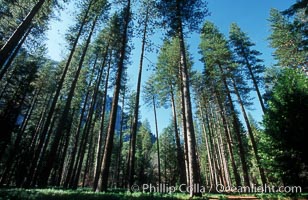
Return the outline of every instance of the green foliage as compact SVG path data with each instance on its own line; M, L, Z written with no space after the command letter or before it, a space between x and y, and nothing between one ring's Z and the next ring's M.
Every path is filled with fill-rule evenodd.
M151 164L151 159L150 154L151 156L152 142L152 136L150 126L148 121L144 121L139 128L137 135L136 149L137 169L136 171L139 184L144 184L150 182L153 177L152 175L153 173L153 167Z
M269 20L271 24L271 30L272 32L269 38L271 47L275 48L274 55L275 58L278 62L278 66L296 68L307 68L304 63L308 61L307 60L308 52L303 45L304 37L303 31L302 33L301 28L297 26L293 23L288 21L286 17L284 17L277 9L272 9L270 13L270 18Z
M308 164L307 155L306 141L303 140L308 132L307 120L308 116L308 81L307 77L297 70L289 69L284 69L278 76L277 81L273 87L271 96L268 102L268 109L265 114L263 124L265 128L264 135L261 139L262 149L263 151L262 156L266 167L273 180L280 181L286 185L307 185L307 177L303 174L307 173L307 168Z
M265 69L264 65L262 65L262 61L259 57L262 53L252 48L256 45L252 42L251 42L247 34L243 32L237 24L233 23L230 27L229 37L230 45L234 53L234 58L236 62L239 66L241 71L245 72L246 76L246 78L249 77L248 79L255 79L256 83L260 83L262 79L262 73L263 73ZM253 77L251 77L252 75L253 73Z
M192 0L188 1L184 0L175 1L161 0L156 2L156 5L161 17L162 25L169 28L169 34L173 34L177 32L179 27L184 25L190 30L197 30L200 23L201 24L208 13L207 6L205 1L199 0Z
M171 101L171 96L173 92L174 97L177 94L176 91L179 91L181 82L180 78L179 69L180 60L181 60L180 54L179 37L174 37L169 40L164 41L163 45L158 56L158 60L154 77L155 81L154 87L157 92L161 106L168 107L168 101ZM191 70L192 65L193 65L191 56L189 54L186 50L186 58L188 58L187 62L190 72L188 73L192 73Z
M114 200L129 200L133 199L138 200L156 200L162 199L166 200L187 199L228 199L228 195L224 194L206 194L202 197L198 197L190 198L187 194L181 193L164 194L154 193L146 193L138 192L132 193L124 191L126 190L120 191L113 190L106 193L98 193L92 192L86 189L71 190L51 189L0 189L0 200L99 200L103 199ZM298 199L304 199L308 197L307 193L290 194L280 193L264 193L262 194L250 194L232 195L232 198L241 197L243 198L247 196L251 197L255 196L258 198L266 200L273 199L281 200Z
M174 134L174 127L170 124L167 128L163 129L163 132L159 135L160 147L161 171L163 179L162 180L167 183L175 184L178 178L177 170L175 166L177 166L177 162L176 157L177 159L176 150L176 146Z

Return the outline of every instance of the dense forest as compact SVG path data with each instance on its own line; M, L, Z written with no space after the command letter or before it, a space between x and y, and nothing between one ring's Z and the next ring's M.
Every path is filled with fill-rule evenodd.
M57 187L66 189L89 188L96 192L107 191L117 188L132 190L135 185L151 184L157 186L161 184L194 186L201 185L209 192L216 192L217 186L300 186L304 192L308 190L308 152L306 135L308 131L308 0L298 0L286 10L280 11L273 8L268 18L271 29L268 36L269 45L274 49L273 56L277 64L273 66L265 66L260 52L244 30L235 23L231 24L228 35L222 33L216 25L205 18L210 14L205 0L138 0L114 0L0 0L0 187L35 188ZM73 21L65 35L66 44L59 51L65 52L64 59L58 62L49 57L45 42L50 20L57 20L58 14L69 4L75 6ZM189 49L187 37L192 32L199 34L200 39L199 50L203 70L195 70L193 57ZM157 121L157 110L160 106L171 110L170 125L159 132ZM151 128L149 122L140 116L140 102L145 102L154 117L156 126ZM131 69L131 56L139 58L136 85L131 84L127 74ZM147 52L156 52L158 62L153 62L151 67L144 66ZM256 103L260 106L263 118L261 123L255 120L252 108ZM137 37L141 40L140 55L132 55L133 46L132 40ZM150 39L158 32L163 35L162 45L158 45ZM143 70L151 70L152 74L148 80L142 80ZM201 192L197 190L188 190L189 196L200 196Z

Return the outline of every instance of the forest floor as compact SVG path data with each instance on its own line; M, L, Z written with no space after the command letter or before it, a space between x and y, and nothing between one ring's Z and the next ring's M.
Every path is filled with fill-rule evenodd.
M105 193L96 193L89 190L82 189L74 190L50 189L22 189L16 188L6 189L2 188L4 189L0 189L0 200L105 200L131 200L129 199L137 200L148 200L157 199L172 200L180 199L190 199L188 194L175 193L171 194L149 193L144 193L138 192L134 193L126 192L112 191ZM219 194L205 194L201 197L192 199L224 200L228 199L233 200L270 200L274 199L281 200L301 200L308 199L308 193L302 193L294 195L280 194L271 193L269 194L246 194L237 195Z

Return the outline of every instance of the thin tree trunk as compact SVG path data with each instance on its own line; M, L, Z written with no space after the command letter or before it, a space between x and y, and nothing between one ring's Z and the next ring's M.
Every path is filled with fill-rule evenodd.
M239 150L242 167L244 178L244 182L245 186L249 186L250 184L248 172L248 166L247 166L245 153L242 141L242 135L241 137L240 127L239 123L234 106L229 88L229 87L226 80L224 76L224 72L221 65L219 63L219 68L221 72L222 76L223 83L225 87L227 93L227 97L229 101L231 112L233 119L233 124L235 131L237 139Z
M97 101L97 96L99 91L99 87L102 81L103 73L103 69L104 69L107 58L108 52L108 46L107 44L106 50L101 68L99 72L98 77L96 81L95 86L91 100L90 105L90 109L89 109L85 127L83 133L83 140L84 144L82 146L81 144L80 152L81 154L79 162L77 169L77 173L75 175L74 181L72 187L74 189L78 188L77 187L79 177L82 165L83 159L85 152L86 144L88 140L88 136L91 128L92 120L96 103Z
M111 64L111 57L109 60L106 77L105 79L104 90L104 95L102 105L102 111L100 120L101 122L99 131L98 136L97 144L96 159L95 163L96 163L94 178L93 187L92 187L94 191L96 190L99 180L102 161L102 153L103 147L102 147L104 139L103 137L103 133L105 128L104 122L105 123L106 106L107 94L109 79ZM106 48L106 53L108 52Z
M135 162L136 141L137 133L137 129L139 114L139 107L140 93L141 85L142 73L144 54L146 41L148 24L149 16L149 6L147 6L143 32L142 42L141 53L140 59L138 76L136 92L135 104L133 120L131 132L131 145L130 149L131 153L130 154L129 173L129 187L133 185L134 180Z
M41 133L46 136L47 132L48 134L48 128L49 130L51 120L56 108L56 106L64 81L74 53L80 37L84 26L88 17L89 11L93 1L91 1L88 6L88 7L84 16L80 27L71 49L70 54L67 61L58 85L49 110L48 114L45 121L44 126ZM35 154L33 160L32 165L37 165L37 162L39 158L39 154ZM38 144L38 149L42 148L45 141L43 137ZM31 176L34 172L35 171L31 171L28 174ZM25 187L29 186L27 185L29 184L25 183ZM32 167L33 170L36 168Z
M121 87L122 71L123 73L124 67L124 60L126 55L126 51L128 36L128 25L130 21L130 8L131 4L130 0L128 0L127 5L124 11L125 12L124 21L123 31L123 35L121 43L121 48L119 58L118 67L115 84L113 99L112 103L110 116L108 129L107 132L105 145L103 158L102 161L102 165L101 174L102 178L100 182L96 191L106 191L107 189L109 171L111 159L112 150L113 146L113 141L115 129L117 112L118 106L119 95Z
M226 119L222 103L217 94L215 93L216 100L218 104L219 112L221 116L223 125L224 126L224 130L225 136L227 140L227 145L230 156L231 164L235 180L236 186L240 186L241 184L240 176L236 166L234 156L232 144L231 140L227 127L227 123L228 123Z
M116 174L116 186L117 188L120 187L120 175L122 159L121 155L123 143L123 131L124 119L124 115L125 97L126 88L123 89L122 102L122 106L121 121L121 125L119 137L119 145L117 157Z
M72 99L73 99L74 94L77 83L81 70L83 62L91 40L92 35L94 31L95 26L98 19L97 15L93 21L93 22L90 33L89 34L86 42L85 47L81 56L76 73L67 98L66 103L57 127L54 137L54 139L51 145L50 152L46 157L46 163L52 163L55 161L56 157L56 150L58 147L61 135L63 134L63 132L67 127L67 117L68 117ZM52 165L48 164L43 168L41 175L40 176L40 181L39 185L44 187L47 186L48 177L49 177L51 169L52 169Z
M31 30L32 27L30 27L16 47L13 52L7 59L7 60L3 66L3 67L0 73L0 81L2 80L7 71L11 65L13 61L18 53L24 42L28 36L30 34ZM0 59L1 61L1 57Z
M220 165L219 161L220 163L219 150L217 143L217 136L218 130L217 123L213 123L213 130L216 130L215 135L213 131L211 137L211 141L213 152L213 158L214 158L213 162L215 167L216 175L216 185L219 185L217 184L223 185L222 180L221 163ZM212 117L216 120L214 121L218 121L217 116L215 116L213 110L212 112Z
M156 105L155 98L156 97L152 96L152 100L154 113L155 124L155 128L157 141L156 140L157 145L157 149L158 165L158 184L162 183L161 182L161 172L160 157L159 141L158 130L157 116L156 109Z
M183 89L183 85L181 80L181 110L182 124L182 128L184 143L184 155L186 178L186 184L190 185L189 184L190 181L189 176L190 178L189 167L188 151L187 136L186 119L184 112L185 113L184 96ZM185 183L180 183L183 184Z
M69 144L70 139L70 135L69 133L71 129L71 126L70 126L64 139L64 144L63 151L60 163L60 167L59 168L58 173L57 177L58 175L57 182L56 180L55 186L59 187L61 184L63 177L64 176L62 176L65 163L65 160L67 156L67 151ZM73 118L75 111L75 109L72 115L72 118ZM72 125L72 119L70 121Z
M17 28L8 40L2 47L0 51L0 69L1 69L9 57L13 52L14 50L18 45L18 44L22 39L22 38L30 27L31 27L32 21L35 16L39 11L43 5L45 1L46 0L39 0L36 4L31 10L25 18Z
M266 183L266 179L264 170L261 166L260 157L258 153L256 142L251 127L243 102L234 79L233 80L233 76L232 78L233 88L234 88L236 96L237 96L239 103L246 125L250 139L252 144L253 150L256 160L260 175L262 183L262 185L265 185Z
M175 135L176 146L177 152L177 156L178 172L180 176L180 183L185 183L186 179L186 175L184 170L182 169L185 169L185 163L183 155L183 152L181 146L179 133L178 129L177 116L175 108L175 103L173 91L172 84L171 86L170 92L171 94L171 103L172 107L173 119Z
M87 175L91 174L89 173L90 163L91 157L94 153L93 152L93 144L94 142L92 137L90 140L90 141L88 149L86 164L85 166L84 173L82 181L82 187L85 187L86 183L85 183L87 176ZM93 132L93 130L97 116L96 118L97 115L96 115L92 125L92 131L90 132Z
M205 124L204 119L201 103L199 100L199 110L202 123L202 127L204 134L205 141L206 145L207 155L209 167L210 174L209 178L210 176L209 184L210 182L210 189L212 189L213 185L214 178L213 167L211 159L212 156L210 152L210 148L207 135L206 132Z
M29 121L30 116L31 116L38 98L38 94L39 94L41 89L37 89L39 90L36 90L31 102L29 109L28 109L20 129L14 143L14 147L10 153L5 165L5 169L1 176L0 183L0 185L3 185L5 182L11 169L11 167L18 151L20 150L20 148L19 146L21 141L24 134L25 127L26 127Z
M72 178L73 170L74 165L77 151L78 146L78 142L80 134L82 127L84 116L88 104L88 100L90 95L90 88L92 84L93 78L92 78L94 74L96 68L98 56L96 54L96 56L93 67L91 73L91 78L87 87L87 91L83 105L80 116L76 132L75 137L74 135L75 141L71 155L72 155L70 160L65 181L63 185L64 188L67 188Z
M187 140L189 167L189 174L190 174L189 178L190 182L189 184L190 186L194 186L199 184L200 171L199 167L197 163L196 150L196 145L194 127L193 123L192 110L190 94L189 81L189 77L187 64L185 46L184 42L183 33L182 23L180 20L179 25L179 29L178 31L180 44L181 62L180 66L181 68L181 76L183 83L183 90L185 110L186 123L187 133ZM202 195L200 191L190 190L190 196L200 196Z
M222 155L222 159L224 170L225 176L224 174L226 181L227 187L232 185L231 184L230 174L226 158L225 150L223 141L222 136L222 135L223 134L219 133L219 139L221 147Z
M252 70L252 67L246 55L245 58L246 65L249 71L249 73L253 82L253 83L255 90L257 93L258 98L262 109L263 113L265 112L265 106L260 92L257 81L256 80L256 79ZM244 50L242 49L243 54L245 52L243 52Z
M220 125L219 123L217 124L219 127L217 129L217 134L215 140L216 138L216 144L218 153L217 157L219 158L218 160L220 168L220 171L221 181L224 186L227 186L227 181L225 175L225 170L224 166L225 168L223 161L224 151L222 151L222 143L220 143L219 139L220 133ZM218 119L217 115L216 118Z

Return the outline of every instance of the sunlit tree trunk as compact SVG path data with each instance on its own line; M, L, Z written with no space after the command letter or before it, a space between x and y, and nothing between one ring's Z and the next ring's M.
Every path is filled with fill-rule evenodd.
M185 113L187 133L187 140L189 167L189 185L192 186L200 184L199 182L200 172L199 167L197 163L196 150L196 142L193 122L192 111L190 92L189 83L189 79L187 63L185 51L185 47L183 35L182 22L180 22L179 25L178 35L179 35L181 59L180 69L183 87L184 103L185 109ZM201 195L200 191L196 191L192 190L190 192L190 196L199 196Z
M71 103L72 100L74 95L77 84L77 83L81 70L85 56L88 49L93 32L98 19L98 15L93 21L93 23L89 34L82 54L79 62L77 70L75 74L74 79L71 86L66 103L57 127L55 132L54 139L51 144L50 151L48 155L46 155L46 163L52 163L55 161L57 152L56 150L58 147L61 135L63 134L63 132L67 127L67 118L69 114ZM49 177L51 169L52 169L52 165L48 164L46 165L45 165L40 175L40 181L39 185L44 187L47 186L48 177Z
M209 175L209 187L212 188L213 186L214 175L213 171L213 167L211 157L212 159L212 154L210 152L210 147L209 145L207 133L204 119L203 112L200 100L199 103L199 111L202 124L202 128L205 140L205 142L207 154L208 165L210 174Z
M128 37L128 25L130 21L130 8L131 4L130 0L128 0L126 6L124 10L125 13L124 18L123 35L121 41L121 47L118 64L117 67L118 67L116 76L114 92L110 115L109 124L106 137L106 141L105 144L101 170L101 178L102 178L97 187L96 191L105 191L107 190L109 170L110 166L112 149L113 149L113 140L114 136L116 119L117 113L119 96L121 85L121 81L124 68L124 63L126 52L127 43Z
M135 103L134 114L132 123L131 134L131 138L130 157L129 162L130 160L129 167L129 186L132 186L134 180L135 164L134 166L135 161L136 141L137 132L137 128L139 116L139 107L140 95L141 85L142 73L144 56L146 41L147 37L148 21L150 16L149 15L149 9L151 9L147 6L146 14L145 19L143 30L142 43L140 59L138 76L137 83L136 94Z
M248 170L247 162L246 158L241 134L240 129L238 118L237 119L236 113L232 99L230 90L226 80L224 76L224 72L221 65L219 65L219 68L221 72L222 76L223 83L225 87L227 95L228 100L230 105L231 112L233 120L233 125L237 139L239 150L239 151L241 162L244 178L244 182L245 186L249 186L250 184Z
M239 103L246 125L251 142L256 160L260 175L262 183L264 186L266 183L266 179L264 170L261 165L260 159L261 159L258 153L257 145L255 139L250 123L247 115L246 110L237 86L233 77L232 78L232 82L235 93L238 99Z
M99 180L102 161L103 139L103 134L105 126L104 127L105 117L106 103L108 86L109 81L109 77L111 65L111 58L109 58L109 60L106 77L105 79L104 90L104 95L102 105L102 111L100 119L100 123L101 122L98 134L97 146L95 164L96 162L95 169L94 179L93 186L93 190L95 191L97 187ZM106 50L106 54L108 51L108 47ZM105 57L106 59L108 58L106 57Z
M171 101L173 117L174 128L175 134L175 138L177 150L177 156L178 172L180 176L180 183L185 183L186 179L185 171L182 169L185 169L185 163L183 155L183 152L181 146L179 133L177 119L177 115L175 106L175 102L172 85L170 85L171 87L170 91L171 93Z

